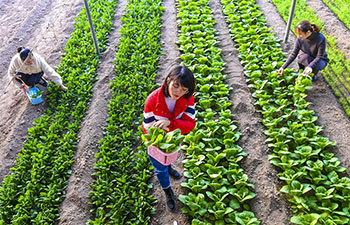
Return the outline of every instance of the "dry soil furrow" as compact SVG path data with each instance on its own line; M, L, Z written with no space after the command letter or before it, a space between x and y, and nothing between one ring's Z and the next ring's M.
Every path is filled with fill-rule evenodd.
M1 35L0 40L0 51L3 51L10 43L14 42L14 39L18 40L23 37L17 37L21 30L20 31L21 26L23 28L29 18L33 18L34 17L38 18L38 15L34 15L36 11L37 13L37 9L44 6L42 3L47 0L35 0L31 1L31 4L23 4L23 1L17 0L9 0L1 2L0 8L0 30L6 30L6 35ZM25 27L26 30L29 27Z

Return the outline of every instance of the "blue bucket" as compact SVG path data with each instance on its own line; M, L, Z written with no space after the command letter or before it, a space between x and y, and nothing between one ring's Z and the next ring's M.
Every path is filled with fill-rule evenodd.
M33 105L38 104L42 102L42 96L40 93L38 96L38 92L41 91L36 87L32 87L34 88L29 88L29 90L26 90L26 93L30 101Z

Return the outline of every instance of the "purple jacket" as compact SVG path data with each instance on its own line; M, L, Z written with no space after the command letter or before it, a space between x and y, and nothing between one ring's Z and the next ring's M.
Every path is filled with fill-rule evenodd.
M314 59L308 66L312 68L314 68L320 60L324 60L327 62L329 61L328 56L326 52L326 39L322 33L318 33L314 31L313 31L311 35L309 37L304 40L298 38L294 46L294 48L292 52L289 56L287 60L283 65L282 68L284 69L288 67L294 60L297 56L300 50L304 53L314 58Z

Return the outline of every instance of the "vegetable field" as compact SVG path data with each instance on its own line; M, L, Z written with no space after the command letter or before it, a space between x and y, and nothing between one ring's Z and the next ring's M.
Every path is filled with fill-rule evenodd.
M189 224L246 224L283 225L288 224L317 225L350 224L350 124L349 33L348 1L336 0L298 1L288 43L282 43L291 1L261 0L88 0L101 54L95 53L83 3L78 1L33 0L28 6L19 0L0 0L0 59L1 63L0 130L0 224L152 224L156 225ZM143 105L148 94L160 85L169 67L175 62L181 63L191 69L196 77L197 87L195 94L197 127L185 137L169 136L159 133L154 137L165 136L163 141L145 136L141 139L141 128ZM62 91L52 82L47 89L41 87L44 103L33 106L19 90L8 84L7 68L17 46L25 46L39 53L61 74L68 91ZM276 72L292 49L295 38L293 31L298 21L306 19L319 25L329 41L327 48L332 61L316 82L289 69L280 77ZM184 140L179 158L173 165L185 176L179 181L172 180L172 186L178 198L178 209L173 214L167 210L163 191L157 181L147 157L145 144L160 143L160 148L176 150L180 140ZM328 12L326 18L319 12Z

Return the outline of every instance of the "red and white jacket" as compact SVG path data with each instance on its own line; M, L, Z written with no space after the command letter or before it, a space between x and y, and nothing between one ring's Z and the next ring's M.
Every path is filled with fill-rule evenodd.
M163 91L164 87L162 86L151 93L147 98L145 104L143 116L143 122L142 127L144 132L146 132L145 129L151 127L155 121L167 119L170 120L169 131L174 130L178 128L181 130L182 134L186 134L194 129L196 125L195 118L196 111L195 110L194 99L192 95L188 100L183 96L177 100L174 108L173 113L170 112L167 105L165 100L165 96Z

